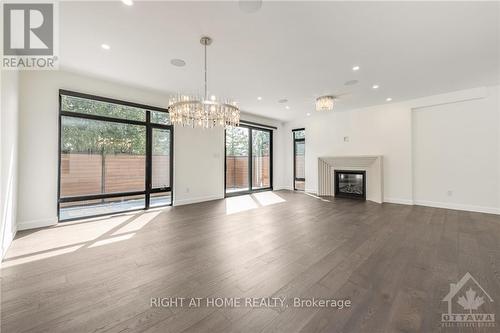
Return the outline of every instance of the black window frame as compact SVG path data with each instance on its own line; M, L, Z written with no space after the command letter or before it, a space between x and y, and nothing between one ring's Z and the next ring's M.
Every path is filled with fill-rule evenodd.
M126 212L130 212L170 206L173 206L173 197L174 193L173 184L174 150L174 128L172 124L160 124L151 122L151 111L156 111L168 113L168 109L131 102L105 97L62 89L59 89L58 142L58 167L57 212L58 222L64 222L118 214ZM145 191L140 191L119 192L77 196L61 197L61 139L62 117L69 117L125 124L145 126L146 132L145 183ZM62 203L121 197L131 197L144 194L145 203L144 208L130 210L118 211L112 213L98 214L60 220L60 204ZM145 121L131 120L77 112L67 111L62 111L62 96L67 96L74 97L139 108L145 110L146 116ZM152 136L154 128L166 129L170 131L170 140L169 155L170 173L169 178L170 186L161 188L152 188ZM170 192L170 203L165 205L150 207L150 194Z
M227 160L226 137L226 128L224 131L224 197L231 197L273 190L273 158L274 154L273 147L273 138L274 132L273 130L277 129L276 127L259 124L254 122L250 122L240 121L240 124L235 127L249 128L249 151L248 163L249 190L239 191L235 192L227 193L227 182L226 178L227 168ZM252 130L258 130L268 132L270 135L270 186L265 188L252 189L253 179L252 180L253 168L253 143Z
M305 137L303 138L296 138L295 136L295 132L304 131L305 131L305 128L300 128L296 129L292 129L293 146L293 190L296 191L303 191L306 189L302 190L298 190L296 187L296 183L297 181L301 181L305 182L305 177L303 178L297 178L296 175L296 143L299 142L304 142L304 146L305 144Z

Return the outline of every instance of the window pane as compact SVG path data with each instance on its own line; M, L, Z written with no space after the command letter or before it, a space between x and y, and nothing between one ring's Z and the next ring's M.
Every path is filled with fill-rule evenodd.
M238 191L249 190L249 129L241 127L228 127L226 130L226 193L234 192Z
M98 215L111 214L126 211L144 209L145 207L145 195L141 195L137 196L132 196L112 198L101 199L64 203L60 204L59 220L64 220L78 218L83 218Z
M293 131L294 135L294 138L297 139L301 139L305 138L305 130L302 130L298 131Z
M267 131L258 130L252 129L252 188L254 189L267 188L271 186L270 181L270 143L271 133Z
M302 179L306 178L305 177L305 166L304 168L305 162L305 142L301 141L302 142L295 142L295 178Z
M61 98L61 110L64 111L96 115L116 118L139 121L146 121L146 110L139 108L123 105L77 97L62 95Z
M61 172L60 193L61 197L108 193L139 191L145 191L145 162L146 130L145 126L115 123L103 121L63 116L61 124Z
M299 181L295 180L295 190L297 190L304 191L305 189L305 181Z
M169 190L168 192L152 193L150 196L150 207L157 207L169 205L171 204L171 193Z
M165 112L155 111L150 111L151 113L151 123L161 124L166 125L170 125L170 117L169 113Z
M294 141L294 154L295 152L294 161L294 190L305 190L305 140L304 142L305 136L305 130L301 130L299 131L293 131Z
M153 128L152 133L152 188L166 188L170 186L170 130L164 129Z

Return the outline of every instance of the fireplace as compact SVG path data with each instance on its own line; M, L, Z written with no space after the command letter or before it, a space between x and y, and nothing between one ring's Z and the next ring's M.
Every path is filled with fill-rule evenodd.
M334 170L335 192L335 196L338 197L353 198L357 199L366 200L366 171L344 170Z

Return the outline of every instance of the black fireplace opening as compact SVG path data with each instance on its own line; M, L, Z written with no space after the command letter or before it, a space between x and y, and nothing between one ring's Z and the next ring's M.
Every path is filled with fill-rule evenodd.
M353 198L357 199L366 200L366 171L348 170L334 170L335 182L335 196L338 197Z

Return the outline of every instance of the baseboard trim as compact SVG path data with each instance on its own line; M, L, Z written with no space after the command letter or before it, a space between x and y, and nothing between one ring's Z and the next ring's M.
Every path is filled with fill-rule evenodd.
M392 198L384 198L383 202L390 203L399 204L410 205L414 205L414 204L413 200L408 199Z
M25 230L39 228L51 226L57 224L57 218L51 218L47 219L43 219L33 220L29 221L19 222L17 226L17 230Z
M290 186L277 186L279 187L275 187L274 190L288 190L293 191L293 188Z
M305 189L304 191L308 193L315 194L313 195L318 195L318 193L317 189L309 188L310 189L306 188Z
M495 214L500 215L500 208L469 205L450 203L439 202L427 201L417 200L413 202L416 205L432 207L439 208L451 209L455 210L468 211L484 213Z
M500 215L500 208L469 205L450 203L429 201L423 200L414 200L394 198L384 198L384 202L389 203L409 205L415 205L431 207L448 209L466 211L485 213L494 214Z
M211 196L206 196L191 198L188 199L174 200L173 206L180 206L190 204L198 203L208 201L223 199L224 197L220 195L213 195Z

